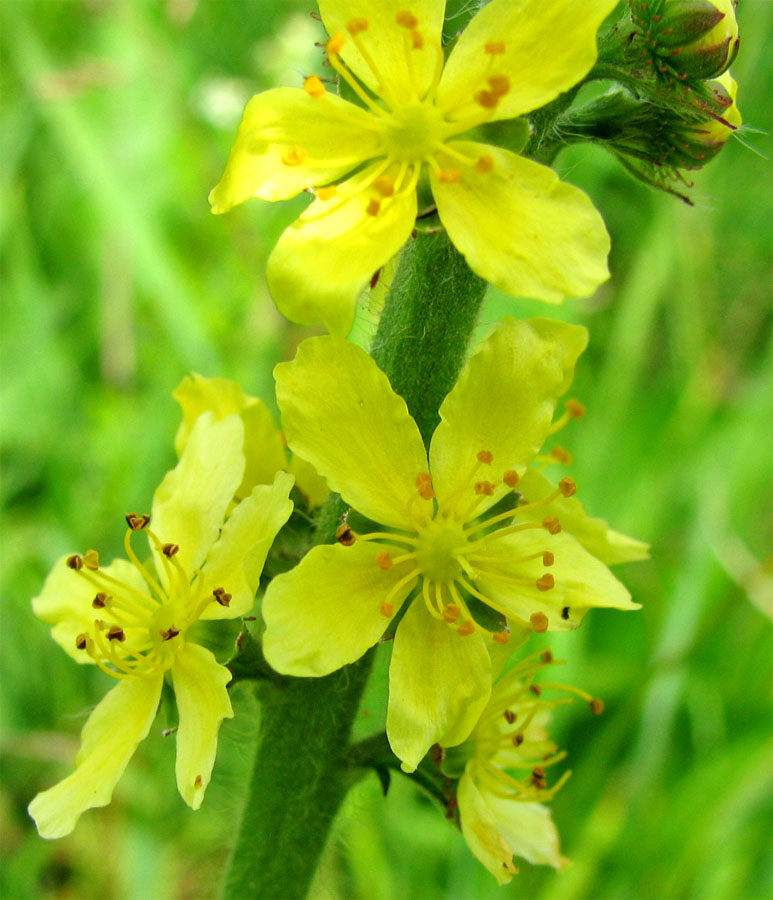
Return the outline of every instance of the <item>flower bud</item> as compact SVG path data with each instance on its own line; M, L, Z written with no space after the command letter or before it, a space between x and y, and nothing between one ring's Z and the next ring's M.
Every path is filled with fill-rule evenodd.
M701 157L700 165L717 154L722 148L734 130L742 124L741 114L736 104L737 84L728 71L707 84L715 100L715 105L720 118L707 116L704 121L693 127L688 133L692 142L702 147L706 157Z

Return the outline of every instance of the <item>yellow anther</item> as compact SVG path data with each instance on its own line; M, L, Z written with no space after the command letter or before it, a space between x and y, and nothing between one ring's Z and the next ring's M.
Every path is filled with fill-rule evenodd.
M600 715L604 712L605 706L603 701L599 698L594 698L590 700L589 706L592 714L596 715Z
M511 488L515 488L518 484L520 480L520 476L518 474L515 470L507 470L503 476L503 481L507 486Z
M552 574L548 573L544 573L535 583L539 591L546 592L555 588L555 580Z
M381 176L375 180L373 184L374 189L383 197L386 198L393 196L395 188L394 180L388 176Z
M552 448L549 454L550 458L563 465L569 465L572 461L572 455L564 448L560 446L557 446Z
M496 632L492 635L494 642L495 642L501 645L504 645L508 643L510 639L510 635L509 631L503 631L501 632Z
M381 209L381 205L379 201L375 199L371 199L368 204L365 210L366 214L374 217L378 215Z
M424 45L424 40L420 32L416 30L412 30L410 35L411 39L411 45L412 49L423 49Z
M83 562L86 568L92 571L97 571L99 568L99 556L97 551L90 549L83 555Z
M303 87L306 93L313 97L317 98L322 96L326 93L326 89L320 78L316 75L313 75L306 78L304 81Z
M555 558L553 553L549 551L545 551L542 556L543 565L546 567L549 567L553 565L555 561Z
M492 496L494 492L494 485L488 481L475 482L474 489L475 493L479 495Z
M97 609L102 609L106 607L110 597L106 594L102 592L98 592L92 601L92 608Z
M486 450L482 450L477 454L477 458L479 462L489 465L493 463L493 452Z
M488 78L488 83L491 91L496 97L501 97L507 94L510 89L510 81L508 77L503 75L496 75Z
M491 42L487 42L484 47L485 53L492 56L504 54L506 49L506 45L504 41L493 41Z
M337 56L341 51L346 41L346 36L342 33L339 32L332 36L326 43L326 51L329 56Z
M472 620L467 620L457 629L457 633L461 636L468 636L476 631L475 626Z
M442 183L458 183L461 177L461 173L458 169L452 168L440 169L437 174L438 176L438 180Z
M558 487L563 497L567 498L573 496L577 491L577 485L571 477L565 477L559 482Z
M544 518L542 523L543 527L551 534L556 534L562 531L562 527L558 518L551 516Z
M380 610L381 614L385 617L390 618L395 614L395 608L393 604L385 601L381 605Z
M494 159L489 155L483 155L475 162L475 168L478 173L485 174L491 172L494 167Z
M116 625L112 625L108 630L107 635L107 639L110 641L118 640L120 642L124 642L126 638L125 632L120 626Z
M327 201L336 195L337 191L337 185L329 185L327 186L319 187L316 191L317 198L322 201Z
M77 571L83 568L84 562L83 558L77 554L73 554L67 558L66 565L73 570Z
M498 104L500 97L491 91L481 90L474 95L474 99L476 103L485 109L494 109Z
M377 555L376 562L381 569L385 571L391 569L394 564L391 555L388 551L383 551Z
M447 623L452 624L458 620L461 614L460 608L455 605L451 604L443 608L443 618Z
M78 650L86 650L88 643L88 634L82 633L76 636L75 645Z
M336 540L344 546L352 546L355 542L356 538L354 533L350 527L345 524L341 524L336 529Z
M171 558L178 553L180 548L177 544L171 543L167 543L162 546L162 552L167 558Z
M402 10L397 13L395 20L398 25L407 29L412 30L416 29L419 23L418 19L408 10Z
M584 417L587 411L586 406L574 398L567 400L566 409L572 419L580 419Z
M535 612L530 617L530 623L533 629L537 633L543 633L548 630L549 622L547 616L541 612Z
M308 156L307 152L301 146L297 146L282 155L281 160L283 164L292 167L302 165Z
M359 34L359 33L368 29L368 20L362 17L358 17L349 21L346 27L348 32L353 36Z

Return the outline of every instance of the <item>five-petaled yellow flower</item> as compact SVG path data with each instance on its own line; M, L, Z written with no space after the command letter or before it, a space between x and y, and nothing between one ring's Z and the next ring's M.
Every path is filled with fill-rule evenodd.
M213 212L221 213L253 196L275 202L313 188L317 198L280 239L269 260L267 276L275 302L287 317L300 323L324 322L332 333L346 334L352 323L357 296L374 273L395 254L411 234L417 214L417 188L424 189L427 178L442 225L475 273L509 293L556 303L568 296L588 296L607 276L608 236L601 218L585 194L562 181L549 168L500 147L480 142L474 129L490 122L516 118L543 106L582 80L597 59L596 34L600 22L616 6L616 0L492 0L477 13L445 61L441 40L445 0L320 0L320 14L330 36L326 46L329 63L360 101L360 106L331 93L318 76L307 77L302 88L279 88L256 95L248 104L223 177L210 196Z
M53 625L52 635L77 662L92 662L119 682L94 709L84 727L75 771L54 787L37 795L28 808L42 837L58 838L71 832L84 810L109 804L115 786L140 741L147 735L157 710L166 672L171 673L179 716L176 769L178 789L186 803L196 810L200 805L214 765L220 722L233 714L226 687L231 676L208 649L189 640L188 630L199 620L241 617L250 610L266 556L275 536L293 509L288 497L294 478L280 471L272 485L259 485L233 508L233 501L244 475L244 424L236 414L216 421L212 413L204 413L194 423L177 466L167 474L155 493L150 515L127 514L128 528L124 543L127 556L103 567L95 550L61 559L54 567L32 608L39 617ZM131 538L140 530L147 534L152 562L143 562L132 547Z
M405 405L371 357L353 344L329 335L301 343L296 360L276 367L277 395L289 446L312 464L357 512L384 526L361 535L343 524L338 544L313 547L297 567L271 581L263 602L265 656L278 671L297 676L322 676L357 659L381 638L409 597L415 597L397 626L391 664L387 731L392 748L407 769L414 769L432 743L464 741L488 700L491 686L491 653L509 640L509 626L539 631L575 628L590 607L635 608L627 591L604 563L644 557L646 548L585 515L568 477L555 490L537 470L527 470L545 441L580 405L570 400L567 413L553 424L556 401L570 385L576 360L587 343L586 329L542 319L509 322L498 328L470 360L439 410L441 420L432 438L428 459L419 431Z

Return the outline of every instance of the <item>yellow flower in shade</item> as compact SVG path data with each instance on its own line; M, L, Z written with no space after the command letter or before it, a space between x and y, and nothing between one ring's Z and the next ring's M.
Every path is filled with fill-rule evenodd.
M175 438L175 450L181 455L193 427L199 416L208 411L219 421L232 413L241 417L244 428L244 446L245 466L243 480L236 493L238 499L248 496L256 485L273 483L277 472L284 469L294 476L296 488L306 497L310 506L319 506L329 493L326 483L308 463L296 456L288 458L284 438L267 407L259 398L246 394L236 382L221 377L209 378L193 373L185 377L172 394L182 409L183 417Z
M596 30L617 0L493 0L481 9L458 40L446 62L441 45L445 0L320 0L319 10L330 37L326 45L328 62L363 104L350 103L331 93L317 75L306 78L303 88L279 88L256 95L248 104L223 176L209 197L214 213L222 213L253 196L275 202L313 187L317 199L281 237L268 262L268 283L279 309L291 320L304 323L324 322L333 333L346 334L351 326L357 297L370 278L409 239L417 213L417 191L427 177L442 224L475 273L511 294L557 303L567 296L586 296L608 277L606 259L610 243L603 222L584 193L560 181L552 170L502 148L478 142L473 129L489 122L519 117L546 104L581 80L596 61Z
M217 422L209 412L197 418L177 467L168 473L155 493L150 516L129 513L124 544L127 556L103 567L95 550L57 561L33 607L35 614L53 626L51 635L77 662L92 662L119 682L94 709L84 727L75 771L54 787L37 795L28 808L42 837L58 838L71 832L84 810L109 804L115 786L138 744L148 733L157 709L166 672L171 674L179 714L176 773L179 791L189 807L199 808L214 764L220 722L233 715L226 687L231 676L208 649L190 640L188 631L198 620L241 617L251 609L267 551L293 508L288 496L294 479L280 472L272 485L258 486L226 516L244 473L244 425L236 414ZM131 543L139 530L147 535L152 561L142 562Z
M431 745L441 740L454 744L465 739L488 700L491 682L491 652L509 641L509 625L539 631L575 628L590 607L636 608L626 590L594 553L617 560L641 558L645 546L609 531L605 523L588 518L573 498L574 484L568 477L554 490L537 471L526 472L549 434L582 409L571 400L565 417L553 424L555 404L571 383L575 362L587 343L586 329L551 320L509 321L497 329L470 360L440 410L441 421L433 436L428 458L416 424L371 357L352 344L330 335L302 342L295 360L276 367L277 395L289 445L311 463L358 513L385 526L359 535L349 523L339 528L339 544L314 547L296 568L272 580L263 602L265 656L278 671L299 676L322 676L360 657L404 611L397 627L391 664L387 731L392 748L408 770L414 769ZM514 491L527 479L530 503Z
M546 770L566 756L549 739L547 729L553 707L571 701L567 698L546 699L542 693L545 688L555 688L577 694L587 700L595 714L602 711L604 704L581 691L566 685L534 684L536 671L553 661L550 651L526 658L495 684L489 702L467 741L458 746L443 750L441 768L452 777L461 777L455 790L461 830L471 850L501 884L507 883L517 871L512 857L522 858L533 864L562 868L569 863L561 854L559 836L545 802L551 800L570 775L568 771L548 788Z

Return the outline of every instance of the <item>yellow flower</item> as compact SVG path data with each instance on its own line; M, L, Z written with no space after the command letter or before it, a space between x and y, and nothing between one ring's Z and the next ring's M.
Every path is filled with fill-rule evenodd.
M549 739L547 729L553 707L567 702L566 698L552 700L542 697L543 688L554 687L577 694L589 701L593 712L601 712L603 705L583 692L564 685L534 684L534 676L538 670L552 662L551 653L536 653L520 663L495 684L488 704L467 741L461 745L443 750L441 768L452 777L458 777L458 769L462 771L456 790L460 826L466 841L474 854L501 884L508 883L517 870L512 857L520 857L535 865L548 865L560 870L570 862L561 855L559 836L545 803L554 796L570 775L568 771L549 789L545 770L566 756Z
M244 425L235 414L218 421L209 413L200 416L191 430L178 465L166 475L154 495L151 515L127 514L126 557L103 567L95 550L59 560L32 606L36 615L53 626L51 635L78 662L92 662L119 682L94 709L83 729L75 771L54 787L37 795L28 808L42 837L58 838L71 832L84 810L109 804L115 786L140 741L147 735L154 719L166 673L171 673L179 715L176 773L179 791L189 807L199 808L214 764L220 722L233 715L226 687L231 675L209 650L189 640L188 630L199 620L241 617L251 608L267 552L293 507L288 497L294 479L280 472L272 485L259 485L226 516L244 474ZM143 563L132 546L132 537L140 530L146 533L153 562Z
M361 107L330 93L317 75L306 78L303 88L278 88L254 96L247 106L224 175L209 197L214 213L222 213L253 196L276 202L313 187L317 198L280 239L268 262L268 283L278 307L289 319L303 323L325 322L330 331L344 336L351 326L357 296L377 269L394 255L411 234L417 213L417 192L427 175L441 223L474 272L509 293L556 303L568 296L586 296L608 277L606 260L610 243L603 222L584 193L560 181L551 169L475 138L474 129L489 122L517 118L548 103L583 79L596 60L596 30L617 0L523 0L495 0L483 6L456 43L446 62L441 45L445 0L319 0L320 13L330 36L326 46L328 61L361 102Z
M175 438L175 448L179 456L183 451L191 431L199 416L208 411L212 412L218 421L233 413L241 417L244 428L244 445L245 467L242 482L236 493L237 498L247 497L256 485L272 483L278 471L285 470L294 476L296 486L312 507L320 505L329 493L326 483L308 463L296 456L288 458L283 437L267 407L259 398L246 394L236 382L223 378L209 378L193 373L185 378L172 393L182 409L183 417Z
M276 367L277 394L289 445L311 463L358 513L387 527L359 535L350 522L339 529L340 543L314 547L295 569L272 580L263 602L265 656L278 671L299 676L322 676L357 659L380 639L409 597L415 597L397 626L391 665L387 730L392 748L408 770L414 768L433 743L464 741L488 699L491 682L490 653L509 640L508 622L520 630L575 629L590 607L636 608L629 595L601 560L618 561L646 556L645 546L610 531L603 521L589 519L573 497L574 483L567 478L554 490L536 470L527 472L545 439L569 417L583 410L572 400L564 417L551 425L556 402L570 384L576 360L586 345L586 329L536 318L530 321L511 320L496 330L470 360L440 410L441 421L433 436L428 458L416 424L373 360L357 346L328 335L301 343L295 361ZM527 504L512 489L527 484Z

